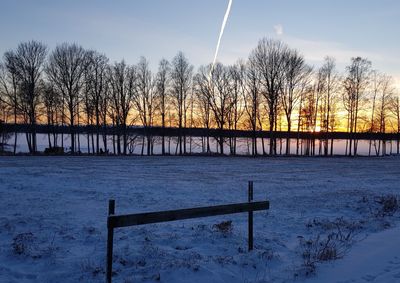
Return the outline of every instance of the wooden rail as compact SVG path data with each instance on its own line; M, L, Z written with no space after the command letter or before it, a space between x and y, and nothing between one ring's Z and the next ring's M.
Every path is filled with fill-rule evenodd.
M207 207L200 207L185 209L156 212L133 214L126 215L110 216L108 219L108 226L114 228L124 227L147 224L165 222L188 219L230 214L254 211L264 210L267 205L267 201L259 201L261 202L231 204Z
M249 251L253 249L253 212L256 211L265 210L269 209L269 201L265 201L253 202L253 182L249 180L248 193L248 201L249 202L214 206L202 207L174 210L155 212L121 215L115 215L115 200L109 200L109 210L107 222L108 233L107 242L106 283L112 283L112 267L113 247L114 229L117 228L148 224L181 220L222 215L248 212L248 249Z

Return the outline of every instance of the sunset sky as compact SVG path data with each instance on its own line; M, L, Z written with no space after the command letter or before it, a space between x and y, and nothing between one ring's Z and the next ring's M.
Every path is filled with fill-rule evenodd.
M59 42L76 42L87 48L93 48L105 53L113 61L124 58L129 63L135 63L141 55L147 56L154 68L161 57L172 58L179 49L184 51L195 66L208 63L212 60L222 20L228 0L121 0L117 1L95 0L82 1L74 0L64 1L42 0L33 1L23 0L1 0L2 6L0 21L0 53L15 47L19 42L33 39L42 41L52 48ZM333 1L313 0L303 1L233 0L231 12L222 41L218 61L229 64L240 58L246 58L259 39L265 36L281 39L304 54L308 63L318 66L325 55L333 56L337 59L338 67L341 71L353 56L365 56L373 62L373 67L400 78L400 39L398 35L400 28L400 0L345 0Z

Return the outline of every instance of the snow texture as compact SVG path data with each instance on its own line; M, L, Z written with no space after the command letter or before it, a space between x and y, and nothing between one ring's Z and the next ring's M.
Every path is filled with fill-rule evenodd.
M0 282L104 282L108 199L116 199L116 214L143 212L242 202L247 201L247 181L254 180L254 200L269 200L271 204L269 212L254 212L254 251L247 253L247 214L240 214L115 229L114 250L113 282L376 282L400 282L399 228L395 228L399 220L398 212L382 215L377 200L380 196L399 193L400 157L368 158L264 158L190 157L0 157ZM317 235L323 237L338 225L356 227L346 245L342 259L316 263L315 273L304 265L302 239L315 239ZM215 224L232 220L232 228L222 232Z

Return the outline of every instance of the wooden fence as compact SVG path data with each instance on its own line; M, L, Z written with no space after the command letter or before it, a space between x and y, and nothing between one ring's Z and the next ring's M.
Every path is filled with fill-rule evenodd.
M253 249L253 212L256 211L265 210L269 209L269 201L265 201L253 202L253 182L249 180L248 191L248 202L224 205L213 206L174 210L155 212L121 215L115 215L115 200L109 200L109 207L107 223L108 232L107 243L106 276L106 283L112 283L112 269L113 247L114 229L117 228L156 223L180 220L214 216L239 213L248 212L248 249L249 251Z

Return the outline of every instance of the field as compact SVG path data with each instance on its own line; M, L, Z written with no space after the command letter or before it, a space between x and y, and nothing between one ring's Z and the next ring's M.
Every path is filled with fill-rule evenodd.
M247 201L247 181L254 180L254 200L269 200L272 208L267 212L256 212L254 222L254 252L247 253L247 214L242 214L148 225L116 230L114 245L114 282L307 282L325 282L331 273L353 282L396 282L400 276L400 249L392 243L398 239L399 212L396 207L386 207L387 202L394 201L399 193L400 157L368 158L267 158L187 157L0 157L0 282L104 282L107 204L111 198L116 200L116 213L120 214L242 202ZM322 256L315 256L327 239L331 239L328 252ZM232 220L232 225L220 230L215 224ZM377 241L381 247L380 252L369 254ZM372 256L376 262L364 261ZM375 269L366 267L372 264Z

